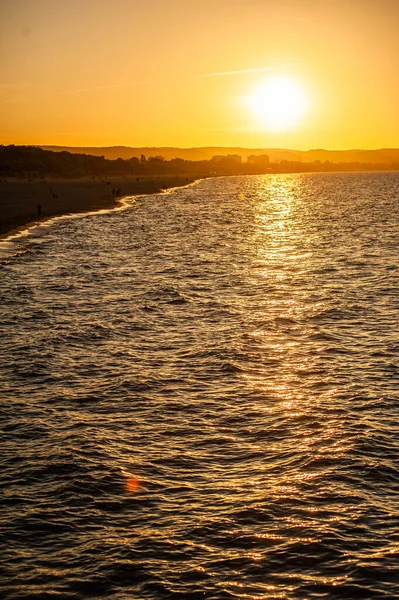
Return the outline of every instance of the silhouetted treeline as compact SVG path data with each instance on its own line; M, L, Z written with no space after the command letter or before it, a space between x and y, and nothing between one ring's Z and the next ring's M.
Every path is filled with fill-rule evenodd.
M393 163L399 163L399 148L387 148L364 150L359 149L345 150L336 150L314 149L305 151L279 148L266 148L224 147L195 147L189 148L167 147L133 147L119 146L97 147L83 147L40 145L42 149L58 152L65 151L72 153L85 154L96 156L103 156L107 159L113 160L117 158L128 159L133 157L162 155L167 161L175 158L179 158L190 161L200 161L209 160L216 155L239 155L245 160L251 156L257 155L268 155L271 163L279 163L284 160L292 162L305 163L313 163L317 161L335 163L368 163L386 165Z
M254 164L240 161L240 156L217 156L210 160L195 161L178 158L166 160L161 156L154 156L137 158L108 160L101 156L44 150L36 146L10 146L0 146L0 177L30 178L34 179L47 177L62 178L129 176L162 175L179 175L186 176L194 174L198 176L255 174L268 173L348 171L399 170L399 163L386 164L358 163L336 163L316 161L307 163L283 160L277 163L269 163L266 155L263 163L258 161Z
M0 146L0 175L8 177L62 177L69 178L102 175L107 174L125 174L128 168L126 160L118 159L113 161L107 160L103 157L93 156L82 154L72 154L65 151L61 152L46 151L36 147L28 146Z

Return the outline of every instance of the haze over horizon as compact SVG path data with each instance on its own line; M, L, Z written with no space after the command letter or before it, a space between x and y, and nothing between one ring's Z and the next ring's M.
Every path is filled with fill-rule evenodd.
M323 1L313 0L249 0L245 3L220 0L187 3L182 0L149 0L145 4L135 0L107 0L55 3L48 0L2 0L0 4L0 29L2 68L0 72L1 144L51 145L85 147L113 146L194 148L206 146L340 150L390 148L399 147L399 121L395 112L399 102L399 45L396 34L399 24L399 3L394 0Z

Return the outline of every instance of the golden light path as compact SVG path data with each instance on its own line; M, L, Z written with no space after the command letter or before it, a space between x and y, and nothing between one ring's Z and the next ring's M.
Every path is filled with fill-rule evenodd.
M273 76L258 83L252 91L246 98L246 105L260 125L265 128L276 131L282 131L291 129L298 125L307 112L309 101L308 96L304 88L299 82L292 78L285 76Z

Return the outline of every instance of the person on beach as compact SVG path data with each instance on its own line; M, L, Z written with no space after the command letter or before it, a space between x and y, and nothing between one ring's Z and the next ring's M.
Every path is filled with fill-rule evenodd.
M37 216L39 220L41 217L42 211L42 207L40 203L38 203L37 206Z

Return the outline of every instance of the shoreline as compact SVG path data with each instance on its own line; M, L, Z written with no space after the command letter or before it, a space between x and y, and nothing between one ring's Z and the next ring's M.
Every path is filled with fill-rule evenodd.
M159 175L137 177L133 176L112 177L106 180L95 177L68 179L58 179L36 180L18 179L0 180L0 243L33 227L38 226L56 217L62 217L99 212L103 210L109 211L122 208L126 198L170 192L175 189L189 186L201 180L211 178L245 176L241 174L228 175L224 174L194 174L186 176L170 175L165 176ZM349 173L398 173L399 171L375 171L335 171L331 174ZM41 218L37 219L36 208L38 202L43 208ZM264 173L264 175L288 175L296 172ZM323 175L324 171L308 172ZM113 191L119 191L119 196L113 195Z
M94 214L103 211L111 211L118 208L123 205L123 199L133 196L127 196L120 198L120 201L108 207L104 206L104 207L92 210L82 208L81 210L76 210L76 211L44 216L35 220L27 222L0 234L0 242L4 241L32 228L39 226L53 219L77 215L80 214Z
M4 181L0 181L0 209L1 213L0 226L0 242L4 241L35 226L39 226L56 217L99 212L103 210L110 211L117 209L122 209L127 198L145 195L150 195L168 192L174 189L191 185L204 177L194 175L189 177L161 176L134 178L123 177L104 180L96 180L85 178L69 180L46 180L28 181L19 179ZM41 203L43 211L40 219L35 214L37 203Z

